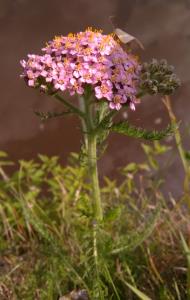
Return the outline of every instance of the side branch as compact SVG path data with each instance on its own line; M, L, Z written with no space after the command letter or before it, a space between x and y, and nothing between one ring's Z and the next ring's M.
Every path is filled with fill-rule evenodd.
M79 109L68 102L64 99L58 94L57 93L53 95L56 99L63 103L64 105L70 109L70 111L78 115L83 119L85 118L85 114Z

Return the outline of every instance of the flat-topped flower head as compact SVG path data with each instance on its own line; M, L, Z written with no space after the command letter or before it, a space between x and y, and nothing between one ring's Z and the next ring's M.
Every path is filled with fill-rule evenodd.
M100 31L93 31L90 27L86 31L75 34L70 34L67 36L57 36L51 41L47 43L45 48L42 49L43 55L28 55L28 60L21 61L24 70L22 75L25 79L28 85L32 87L39 87L41 90L54 92L67 90L72 95L76 94L83 95L86 85L90 85L96 98L100 100L108 100L110 108L118 110L124 105L129 104L133 110L135 107L137 90L141 68L137 58L132 54L125 51L113 35L105 35Z

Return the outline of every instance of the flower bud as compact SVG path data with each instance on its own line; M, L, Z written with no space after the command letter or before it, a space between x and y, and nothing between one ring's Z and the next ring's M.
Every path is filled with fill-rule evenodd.
M142 65L140 85L140 93L145 95L146 94L156 94L158 93L164 95L169 95L173 93L180 85L180 81L176 74L172 73L174 72L174 67L170 65L168 65L167 60L163 59L159 61L155 59L151 59L153 60L149 63L145 63Z

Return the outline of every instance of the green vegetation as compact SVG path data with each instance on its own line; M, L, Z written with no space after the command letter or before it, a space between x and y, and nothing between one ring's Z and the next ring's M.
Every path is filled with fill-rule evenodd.
M140 164L130 163L121 170L122 178L120 184L105 177L101 190L104 213L104 218L98 229L97 236L98 262L95 266L93 248L93 212L90 196L91 185L88 181L87 169L86 165L80 163L78 155L71 154L68 165L64 167L60 165L57 157L50 158L40 155L36 161L20 161L18 170L9 177L5 170L10 163L5 153L1 153L0 168L1 175L0 188L0 249L1 253L0 268L0 299L56 299L71 292L65 299L88 299L86 298L74 298L72 291L85 290L91 299L95 299L101 290L101 299L161 299L165 300L184 299L188 298L189 274L189 214L184 203L186 196L185 192L180 199L174 199L173 196L163 195L162 190L163 182L159 165L160 156L168 155L169 147L156 141L152 146L146 144L142 145L147 158L145 162ZM94 277L97 271L98 276L95 282Z

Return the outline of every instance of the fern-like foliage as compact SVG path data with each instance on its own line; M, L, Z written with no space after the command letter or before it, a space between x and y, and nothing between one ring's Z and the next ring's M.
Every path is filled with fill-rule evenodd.
M131 125L127 122L125 121L124 123L123 121L116 124L112 125L110 129L111 131L126 135L130 137L138 138L142 138L146 140L160 140L168 136L173 134L175 132L176 126L175 124L170 124L164 129L160 131L154 130L152 131L146 130L142 128Z
M117 254L124 251L133 251L138 247L145 241L146 241L153 232L159 219L161 210L161 206L159 204L155 209L154 213L151 215L147 223L142 230L138 233L135 230L134 235L132 232L129 240L127 240L127 245L124 245L124 240L123 242L123 246L121 242L121 246L116 249L112 250L111 254Z

